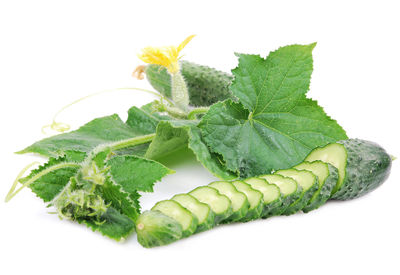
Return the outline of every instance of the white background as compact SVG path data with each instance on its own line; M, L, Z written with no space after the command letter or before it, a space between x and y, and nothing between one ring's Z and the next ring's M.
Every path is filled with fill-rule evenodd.
M0 64L1 174L0 195L3 199L20 169L38 157L14 155L16 151L43 137L39 128L51 121L52 115L64 105L82 96L105 89L120 87L149 87L146 82L132 79L130 73L140 62L136 55L143 46L179 44L189 34L197 35L184 51L186 59L228 71L238 64L233 52L254 53L264 55L286 44L319 42L314 51L314 71L309 95L316 100L346 129L349 136L371 140L380 144L393 155L400 157L399 134L400 22L397 1L292 1L170 1L0 1ZM0 202L0 274L157 274L255 274L353 274L400 274L398 259L400 253L399 198L400 194L399 159L394 164L390 178L379 189L364 197L350 202L330 202L314 212L220 227L161 248L145 249L138 245L135 234L124 243L117 243L74 223L59 220L55 215L48 214L44 204L27 189L7 204ZM117 113L125 120L127 109L133 105L140 106L152 100L153 96L131 91L119 91L92 98L69 109L60 116L60 120L71 124L74 128L96 117ZM188 155L184 161L174 161L169 165L178 172L155 185L155 192L142 197L143 208L147 209L159 200L209 182L215 179Z

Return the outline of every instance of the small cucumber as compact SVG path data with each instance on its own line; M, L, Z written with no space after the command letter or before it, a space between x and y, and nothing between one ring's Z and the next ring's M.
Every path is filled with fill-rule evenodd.
M201 186L188 193L191 195L202 203L206 203L212 210L215 214L214 224L217 224L229 217L233 213L232 208L232 204L228 197L219 193L217 189L207 186Z
M333 189L336 185L338 178L338 170L333 166L318 160L311 162L304 162L300 164L293 167L298 170L306 170L311 172L318 177L319 187L318 191L314 193L307 206L304 207L302 211L306 213L310 211L318 208L326 202L331 196Z
M263 201L264 205L263 210L261 217L265 219L266 218L279 214L282 204L282 197L278 186L268 183L265 179L257 178L251 178L243 180L248 184L254 189L260 191L263 195Z
M238 221L239 220L246 216L249 209L249 203L247 198L245 194L241 192L239 192L231 182L221 181L216 181L218 182L213 182L208 185L218 190L220 194L227 196L230 200L232 204L232 211L233 211L232 215L227 218L223 221L221 221L225 223Z
M386 180L390 173L391 167L391 158L383 148L377 144L372 142L358 139L349 139L326 145L326 146L314 149L305 159L307 161L321 160L334 166L338 169L339 179L333 191L332 199L343 200L347 200L359 197L368 193L379 186Z
M317 177L311 172L303 170L301 171L294 169L288 169L284 170L280 170L275 172L276 174L291 178L295 180L302 188L302 192L301 196L286 209L282 214L286 215L290 215L295 213L303 209L307 205L314 193L318 190L319 186Z
M297 183L294 179L287 177L282 176L277 174L272 174L274 175L263 175L259 177L267 180L270 184L274 184L279 187L281 193L283 197L282 200L282 204L280 208L277 212L276 214L279 215L283 213L290 205L300 198L300 197L302 193L302 187L297 184Z
M196 233L211 229L214 225L215 214L208 205L199 201L191 195L187 194L177 194L171 199L177 202L197 217L198 223Z
M197 219L190 211L186 209L178 203L174 201L169 200L165 200L157 203L151 210L155 211L159 211L165 215L175 220L181 225L182 229L182 237L186 237L192 235L196 231L197 225Z
M182 226L174 219L164 214L159 211L144 211L138 218L136 222L136 227L137 239L140 244L144 247L149 248L169 244L182 238L183 234Z
M195 106L209 106L219 101L222 101L229 98L233 98L229 88L233 78L231 75L206 66L199 65L188 61L180 61L181 72L188 88L190 105ZM145 71L146 77L154 89L169 98L171 98L171 77L166 68L158 65L147 65Z
M245 194L248 200L250 206L247 215L240 220L240 221L245 222L260 218L263 211L264 206L263 199L263 194L259 191L254 189L248 184L242 181L235 181L231 183L236 187L236 189L239 191Z

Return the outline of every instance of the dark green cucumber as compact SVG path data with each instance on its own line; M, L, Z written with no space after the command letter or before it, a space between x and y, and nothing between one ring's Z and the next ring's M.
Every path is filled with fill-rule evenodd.
M302 193L302 187L298 185L296 181L294 179L280 175L276 174L272 174L274 175L263 175L259 177L262 178L266 180L271 184L273 184L277 186L280 190L280 192L283 196L282 200L282 204L278 210L277 208L277 212L276 215L280 215L281 214L293 203L300 198L300 197Z
M213 182L208 185L218 190L220 194L227 196L230 200L232 204L232 209L233 213L231 215L221 222L225 223L234 222L239 220L246 216L249 209L249 203L247 198L244 193L238 191L234 185L230 182L222 181L216 181L218 182Z
M181 68L181 72L185 80L188 89L190 105L195 106L209 106L219 101L222 101L229 98L233 98L229 88L233 78L230 74L225 73L209 67L200 65L186 61L181 61L180 64ZM145 70L146 76L151 85L159 92L169 98L171 98L171 77L166 68L158 65L148 65Z
M151 210L155 211L159 211L165 215L177 221L181 225L182 229L182 237L186 237L192 235L196 230L198 222L196 217L188 210L175 201L169 200L165 200L157 203Z
M179 194L174 196L171 200L173 200L177 202L192 213L197 218L198 222L196 233L204 231L210 229L214 226L215 214L208 205L199 201L195 198L188 194Z
M169 244L182 238L183 234L182 226L174 219L164 214L159 211L144 211L138 218L136 222L136 227L137 239L140 244L144 247L149 248Z
M227 218L232 215L233 211L232 210L232 206L231 202L228 197L219 193L217 189L207 186L201 186L188 193L201 202L207 204L212 210L215 213L214 224L218 224L219 223Z
M332 199L343 200L347 200L359 197L368 193L380 186L386 180L390 173L391 167L391 158L383 148L377 144L372 142L358 139L349 139L326 145L326 146L314 149L304 160L309 161L320 160L329 163L337 168L339 173L339 179L333 191Z
M278 186L271 184L264 179L258 178L251 178L243 180L248 184L254 189L260 191L263 195L263 201L264 205L263 210L261 217L265 219L271 216L278 215L282 206L282 197Z
M304 162L300 164L293 167L298 170L306 170L311 172L318 177L319 187L318 191L314 193L308 204L303 208L303 212L307 213L308 212L318 208L326 202L331 196L333 190L338 180L338 170L333 166L324 162L318 160L311 162Z
M259 191L254 189L248 184L242 181L235 181L231 183L236 187L236 189L239 191L245 194L248 200L250 206L247 215L240 220L240 221L245 222L257 219L261 217L263 210L264 206L263 199L263 194Z
M308 203L312 197L314 193L318 190L319 186L317 177L313 173L304 170L300 171L295 169L288 169L284 170L280 170L275 172L277 174L294 179L302 188L302 192L301 196L286 209L282 214L286 215L290 215L295 213L303 209Z

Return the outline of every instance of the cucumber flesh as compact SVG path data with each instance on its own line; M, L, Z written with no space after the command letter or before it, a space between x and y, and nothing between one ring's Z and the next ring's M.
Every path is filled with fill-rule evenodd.
M159 211L144 211L138 218L136 222L136 227L137 239L140 244L144 247L148 248L165 245L171 243L180 239L183 237L183 233L182 226L174 219L164 214Z
M228 217L233 213L232 206L231 202L228 197L219 193L217 189L207 186L201 186L188 193L201 202L207 204L212 210L215 214L214 224L217 224L224 220Z
M280 170L275 172L276 174L291 178L295 180L302 188L302 193L299 198L288 207L283 213L285 215L290 215L295 213L303 209L308 203L313 195L318 189L319 186L317 177L311 172L303 170L301 171L294 169L288 169L284 170Z
M265 218L279 214L282 204L282 197L278 186L268 183L265 179L257 178L250 178L243 181L248 184L254 189L258 190L263 194L263 198L264 206L263 211L261 215L262 218Z
M318 160L311 162L304 162L300 164L293 167L298 170L306 170L311 172L317 176L319 184L319 188L317 192L314 193L307 206L304 207L302 211L306 213L310 211L318 208L326 202L331 196L333 190L336 185L338 178L338 170L333 166L327 163Z
M218 182L213 182L208 185L218 190L221 194L227 196L230 200L232 204L232 211L233 211L232 215L225 219L223 222L234 222L239 220L246 216L249 209L249 203L245 194L238 191L234 185L230 182L222 181L216 181Z
M325 147L320 147L313 150L310 153L305 159L305 161L312 162L316 160L320 160L324 162L332 165L338 169L338 173L339 177L336 185L332 191L332 194L336 193L342 185L346 175L347 151L344 146L344 145L336 143L326 145Z
M274 175L263 175L259 177L267 180L270 184L274 184L279 187L281 193L283 197L282 200L282 204L277 214L278 215L282 214L288 207L298 199L299 199L302 193L302 187L298 185L298 184L294 179L280 175L276 174L272 174Z
M177 202L197 217L198 223L197 227L196 232L201 232L212 228L214 224L214 219L215 214L208 205L199 201L191 195L187 194L177 194L171 199Z
M245 194L248 200L250 206L247 215L240 220L244 222L260 218L264 207L263 198L263 194L259 191L254 189L248 184L242 181L235 181L231 183L236 187L236 189L239 191Z
M169 200L165 200L157 203L151 210L155 211L159 211L165 215L172 218L178 222L182 227L182 237L186 237L192 234L196 231L197 225L197 218L189 211L182 206L178 203L174 201Z

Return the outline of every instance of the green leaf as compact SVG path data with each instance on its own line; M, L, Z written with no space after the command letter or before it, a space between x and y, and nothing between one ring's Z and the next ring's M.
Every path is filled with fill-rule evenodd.
M77 222L86 224L90 228L94 231L100 231L103 235L115 240L119 241L125 238L131 234L135 230L135 225L133 221L129 218L111 207L107 208L107 212L102 215L102 219L106 222L100 224L90 219L80 220Z
M37 142L17 153L21 154L24 153L37 153L46 156L57 156L64 155L65 151L70 150L84 152L88 153L89 152L98 145L117 141L141 135L138 130L132 128L121 120L117 114L109 116L95 119L81 127L78 130L50 137Z
M110 167L110 173L114 182L122 187L125 192L135 195L137 191L149 192L153 192L153 187L154 183L160 180L165 176L174 172L158 162L134 156L116 156L107 161L107 165Z
M150 145L146 155L147 158L158 159L168 155L186 146L192 150L199 162L213 174L219 178L227 180L237 178L237 175L227 170L224 164L219 159L217 154L210 152L201 135L200 131L197 127L198 121L186 120L172 120L168 121L162 121L158 124L157 129L156 136Z
M306 98L305 95L308 89L312 70L312 50L315 44L305 46L297 45L284 47L270 54L267 59L252 55L239 55L239 65L233 72L235 79L231 87L233 94L240 99L238 104L229 100L214 104L203 118L199 126L205 140L211 151L222 155L228 169L240 173L240 177L246 177L269 173L273 170L290 167L302 161L312 148L347 138L345 131L318 106L316 102Z
M48 202L54 199L55 196L66 186L69 181L71 177L75 175L79 169L78 165L77 167L66 167L52 171L40 177L28 186L32 191L45 202ZM52 167L60 166L62 167L63 163L78 163L83 160L83 156L78 152L69 152L65 156L57 158L50 158L48 162L36 169L31 171L31 173L26 177L20 180L21 183L24 183L35 176L44 171L52 169Z

